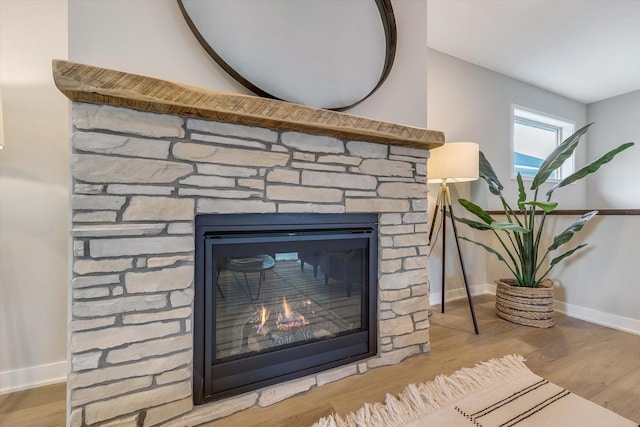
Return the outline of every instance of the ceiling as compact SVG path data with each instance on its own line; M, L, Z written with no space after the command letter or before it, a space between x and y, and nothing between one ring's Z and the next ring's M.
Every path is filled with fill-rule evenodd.
M427 42L429 47L472 63L586 104L640 89L640 0L428 0Z

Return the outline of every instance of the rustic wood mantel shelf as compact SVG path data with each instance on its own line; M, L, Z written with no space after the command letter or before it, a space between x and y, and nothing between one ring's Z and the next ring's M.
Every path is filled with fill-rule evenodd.
M445 140L442 132L375 120L327 110L253 96L226 93L194 87L159 79L61 60L53 60L53 74L55 83L59 90L73 101L105 104L155 112L285 130L327 135L343 139L365 141L423 149L433 149L443 144Z

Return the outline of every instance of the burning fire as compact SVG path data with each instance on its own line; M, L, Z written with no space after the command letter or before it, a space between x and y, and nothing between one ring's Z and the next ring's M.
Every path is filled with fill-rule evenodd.
M269 316L269 310L265 307L263 306L258 314L259 320L258 318L257 332L261 332L261 331L265 325L267 320Z
M276 324L277 328L281 330L288 330L299 327L304 326L310 323L305 319L303 315L299 313L292 310L291 309L286 300L286 297L283 296L282 305L282 312L278 313L278 316Z

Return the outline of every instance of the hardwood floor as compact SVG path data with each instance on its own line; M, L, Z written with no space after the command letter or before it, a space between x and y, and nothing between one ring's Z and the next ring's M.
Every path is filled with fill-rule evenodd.
M0 426L5 427L59 427L65 425L66 407L66 383L60 383L4 395L0 395Z
M446 313L442 315L436 305L431 321L431 353L410 358L399 365L374 369L363 375L348 378L312 390L304 394L265 408L252 408L203 426L210 427L233 426L251 427L256 426L282 427L310 425L320 417L335 412L342 414L358 409L363 403L383 400L386 393L396 394L409 383L429 381L441 373L448 374L462 367L507 354L521 354L527 358L526 364L533 372L575 393L640 424L640 336L620 332L558 314L556 326L550 329L537 329L516 325L499 319L493 312L493 297L487 295L474 298L481 335L474 335L466 299L448 303ZM64 426L65 389L61 384L0 396L0 426Z
M236 426L251 427L266 426L281 427L310 425L320 417L336 412L343 414L356 410L366 402L382 401L387 393L396 394L409 383L429 381L441 373L447 374L465 366L471 366L482 361L507 354L521 354L527 358L526 364L533 372L573 392L636 422L640 422L640 336L624 333L557 314L557 325L549 329L538 329L516 325L498 318L493 312L494 296L486 295L474 299L481 335L475 335L466 299L447 303L445 314L439 313L439 306L433 307L434 314L430 319L431 350L428 354L412 357L399 365L374 369L363 375L352 377L314 389L304 394L265 408L252 408L217 421L202 425L208 427Z

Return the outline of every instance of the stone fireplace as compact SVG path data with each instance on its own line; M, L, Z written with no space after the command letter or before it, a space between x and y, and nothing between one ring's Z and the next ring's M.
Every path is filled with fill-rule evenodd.
M441 133L260 98L216 93L140 76L56 60L53 71L58 88L72 100L72 233L73 277L71 281L70 357L68 421L71 426L134 425L194 426L254 406L266 406L324 384L380 366L399 363L407 357L429 350L427 264L426 161L429 149L442 145L444 137ZM373 356L197 406L193 406L195 258L194 222L197 215L277 214L374 214L377 219L377 334ZM305 268L303 255L298 257L298 268Z

